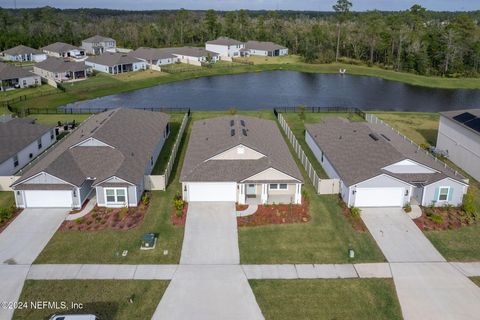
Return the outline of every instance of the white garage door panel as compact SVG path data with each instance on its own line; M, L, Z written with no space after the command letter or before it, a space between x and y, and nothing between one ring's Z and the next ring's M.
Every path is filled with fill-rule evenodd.
M399 207L403 206L404 188L356 188L355 207Z
M72 207L72 192L70 191L36 191L29 190L25 192L26 207L35 208L47 207L54 208Z
M190 183L188 186L189 201L236 201L236 192L237 190L236 183Z

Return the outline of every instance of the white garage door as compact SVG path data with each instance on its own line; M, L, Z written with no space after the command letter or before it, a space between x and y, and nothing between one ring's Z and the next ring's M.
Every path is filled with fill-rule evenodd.
M403 206L404 188L356 188L355 207L399 207Z
M187 186L189 201L236 201L237 185L233 182L220 182L218 183L191 183Z
M68 207L72 207L72 191L61 191L57 190L53 191L47 191L29 190L25 192L26 207L34 208L41 207L59 208Z

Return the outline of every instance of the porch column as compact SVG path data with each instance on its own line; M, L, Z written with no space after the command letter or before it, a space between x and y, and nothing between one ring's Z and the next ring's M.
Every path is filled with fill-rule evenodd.
M260 185L262 186L261 199L262 204L263 204L267 203L268 197L268 186L269 185L265 184Z
M299 184L296 184L295 193L295 204L301 204L301 186L303 185Z
M241 204L245 204L246 202L245 188L245 184L238 184L239 191L238 196L238 203Z

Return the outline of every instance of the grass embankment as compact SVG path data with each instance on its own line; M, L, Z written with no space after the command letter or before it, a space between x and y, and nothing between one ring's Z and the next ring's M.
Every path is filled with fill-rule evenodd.
M19 301L27 303L45 301L59 304L65 302L68 307L73 303L82 303L83 309L59 310L48 308L34 308L30 307L16 310L13 319L47 319L54 314L95 314L101 319L150 319L156 308L168 285L168 281L126 280L73 280L47 281L27 280L22 291ZM128 302L131 297L133 302Z
M453 230L437 231L424 231L427 237L447 260L454 261L480 261L480 222L476 222L474 225L468 226ZM435 145L437 140L439 115L438 113L403 113L399 112L393 113L385 113L376 113L377 116L385 121L418 144ZM463 170L447 160L448 164L470 179L469 193L473 194L477 210L480 215L480 183L466 174Z
M255 280L250 282L253 292L265 318L279 320L286 319L356 319L360 320L383 319L402 319L401 311L392 279L317 279L315 280Z
M473 277L469 279L473 280L472 281L480 287L480 277Z
M170 133L168 137L163 146L152 172L153 175L159 175L164 174L166 167L179 131L184 114L180 113L171 113L170 116Z
M239 241L241 260L243 264L274 263L337 263L385 261L384 257L371 236L368 232L356 232L343 215L338 204L338 195L328 195L320 196L316 194L301 165L296 157L294 157L304 177L304 185L303 190L309 198L311 219L308 223L254 227L245 227L239 228ZM350 247L356 251L356 259L348 259L347 252ZM304 114L313 122L322 115L319 114ZM303 123L297 121L294 125L297 131L302 131ZM266 113L265 118L274 119L273 113ZM291 114L292 118L299 116L296 114Z
M151 71L151 70L113 76L101 73L86 80L65 85L66 91L57 94L30 99L17 103L16 106L23 107L30 107L53 108L77 101L91 99L104 96L172 82L208 76L279 70L285 70L316 73L338 73L338 69L347 69L347 74L378 77L388 80L398 81L414 85L436 88L467 89L480 89L480 79L470 78L453 79L449 78L422 76L382 69L377 67L362 66L336 63L328 64L310 64L302 62L301 58L297 56L289 56L285 57L252 57L248 59L255 63L251 65L236 63L220 63L210 68L176 65L167 67L165 70L188 69L184 72L178 72L170 73Z
M15 202L13 192L9 191L1 191L0 194L0 208L10 208Z

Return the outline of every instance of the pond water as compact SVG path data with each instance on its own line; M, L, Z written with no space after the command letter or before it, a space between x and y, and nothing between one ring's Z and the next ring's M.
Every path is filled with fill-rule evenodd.
M373 77L332 74L320 74L289 71L273 71L269 72L249 73L235 75L215 76L182 81L94 99L69 104L63 107L76 109L130 107L140 108L171 107L186 107L195 110L223 110L232 107L243 110L262 109L277 107L290 107L302 104L307 106L322 107L340 106L345 107L356 107L366 110L427 111L438 111L480 107L480 90L446 89L437 89L415 86Z

